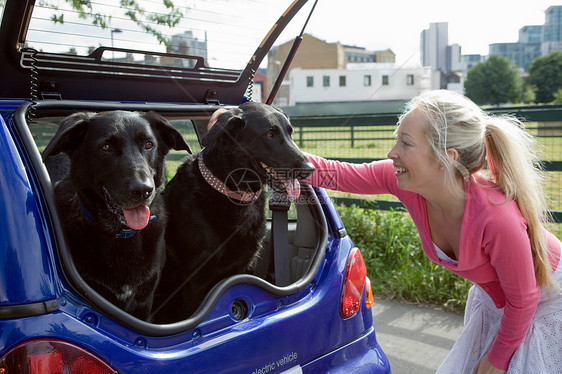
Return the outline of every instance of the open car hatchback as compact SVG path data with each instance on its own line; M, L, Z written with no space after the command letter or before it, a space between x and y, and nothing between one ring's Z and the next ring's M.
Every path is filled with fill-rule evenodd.
M377 341L372 319L370 287L361 253L353 244L325 190L302 184L300 198L279 210L270 201L263 250L252 272L236 274L218 282L189 316L182 320L159 324L132 316L100 295L82 276L72 259L55 200L53 181L40 156L65 117L79 111L102 112L114 110L158 112L179 132L194 152L200 150L210 117L218 108L233 108L246 101L264 101L267 87L256 76L275 42L290 40L298 34L285 27L291 22L300 30L315 5L305 0L253 1L229 0L206 1L110 0L6 0L1 2L0 65L3 80L0 90L0 374L25 373L247 373L390 373L389 363ZM168 179L172 178L187 152L170 150L166 160ZM274 262L280 258L285 267L283 275Z

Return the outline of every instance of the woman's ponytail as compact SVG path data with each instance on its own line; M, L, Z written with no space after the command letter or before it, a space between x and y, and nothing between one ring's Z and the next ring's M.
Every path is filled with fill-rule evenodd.
M540 163L536 153L537 145L536 139L525 131L521 122L515 118L503 116L504 117L489 117L486 123L485 140L487 152L487 160L493 181L504 193L507 199L515 201L527 223L527 230L530 240L537 284L548 288L552 285L551 270L543 227L547 217L547 207L544 190L544 182Z

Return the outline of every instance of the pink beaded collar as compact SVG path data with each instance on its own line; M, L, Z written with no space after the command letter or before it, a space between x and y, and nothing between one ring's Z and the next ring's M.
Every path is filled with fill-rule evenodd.
M230 198L235 200L239 202L248 203L252 203L259 197L261 193L261 188L258 192L237 191L233 191L226 186L225 183L215 176L206 166L203 161L201 152L198 157L198 166L201 173L206 182L212 187L219 192Z

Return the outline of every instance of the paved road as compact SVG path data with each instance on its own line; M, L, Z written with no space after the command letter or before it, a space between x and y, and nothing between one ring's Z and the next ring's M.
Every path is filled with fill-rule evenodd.
M453 314L439 309L412 304L399 303L380 300L376 300L372 308L373 312L374 325L378 341L389 360L393 374L434 374L437 369L462 331L463 327L463 319L462 315Z

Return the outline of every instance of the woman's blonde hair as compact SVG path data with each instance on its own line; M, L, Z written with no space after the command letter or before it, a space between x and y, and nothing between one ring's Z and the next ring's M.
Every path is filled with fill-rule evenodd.
M524 129L523 123L513 116L491 116L463 95L448 90L435 90L421 94L410 101L407 113L416 109L422 112L428 120L429 125L426 132L434 156L447 172L446 184L454 188L456 176L461 175L465 181L474 173L478 172L488 165L492 182L503 191L507 200L515 201L527 223L527 232L530 239L537 283L540 286L552 286L551 269L543 226L548 217L544 183L537 154L538 144L533 136L529 135ZM449 151L452 147L459 155L455 161Z

